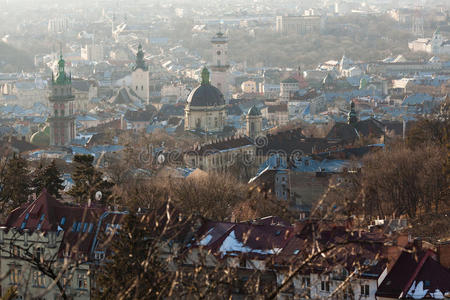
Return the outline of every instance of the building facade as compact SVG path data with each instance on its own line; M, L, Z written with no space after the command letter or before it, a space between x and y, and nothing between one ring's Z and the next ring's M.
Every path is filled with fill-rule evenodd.
M276 16L276 32L283 34L305 34L316 33L316 34L320 33L321 27L321 16Z

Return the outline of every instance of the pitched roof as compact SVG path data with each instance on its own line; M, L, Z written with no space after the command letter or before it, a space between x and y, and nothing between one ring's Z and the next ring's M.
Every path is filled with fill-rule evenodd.
M397 298L413 298L415 299L430 298L444 299L443 294L450 292L450 271L444 267L434 258L435 254L431 249L424 253L415 253L403 252L398 259L377 290L376 295L380 297ZM418 259L414 259L417 255Z
M32 232L37 231L44 232L55 231L57 232L64 231L64 235L60 251L67 245L77 245L79 251L89 253L90 248L95 237L95 232L94 228L97 228L97 223L100 217L106 210L100 207L88 207L76 206L63 203L57 200L44 189L36 200L30 203L26 203L11 212L4 225L9 229L14 228L21 231L27 229Z
M234 137L222 139L211 143L198 146L196 146L187 153L194 152L199 155L207 155L220 152L247 146L253 145L253 141L249 138L245 136L239 137Z

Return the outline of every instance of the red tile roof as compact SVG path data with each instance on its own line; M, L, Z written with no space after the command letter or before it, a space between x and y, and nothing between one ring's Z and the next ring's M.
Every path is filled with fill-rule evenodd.
M431 249L424 253L407 252L403 252L398 259L379 287L377 291L376 295L380 297L395 298L409 298L414 297L415 299L430 298L436 298L435 293L439 290L442 295L450 292L450 271L442 265L435 259L436 255Z

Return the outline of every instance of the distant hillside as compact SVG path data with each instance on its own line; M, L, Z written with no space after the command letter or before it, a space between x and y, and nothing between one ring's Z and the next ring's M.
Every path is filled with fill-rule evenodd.
M20 50L9 45L1 41L0 42L0 72L15 72L23 70L32 70L34 63L32 57L24 51Z

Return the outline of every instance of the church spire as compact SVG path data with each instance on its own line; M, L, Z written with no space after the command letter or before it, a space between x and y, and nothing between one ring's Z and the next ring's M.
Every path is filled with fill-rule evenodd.
M357 115L355 109L355 105L353 101L351 103L351 109L348 115L348 123L349 125L353 125L358 122Z
M56 79L52 80L54 84L62 85L67 84L68 84L71 82L71 78L67 76L66 72L65 71L65 61L63 58L62 51L60 54L60 58L58 62L58 70L57 74Z
M139 42L138 50L136 56L136 61L134 69L135 70L139 68L140 68L145 71L147 70L147 68L146 64L144 60L144 53L142 49L142 46Z

